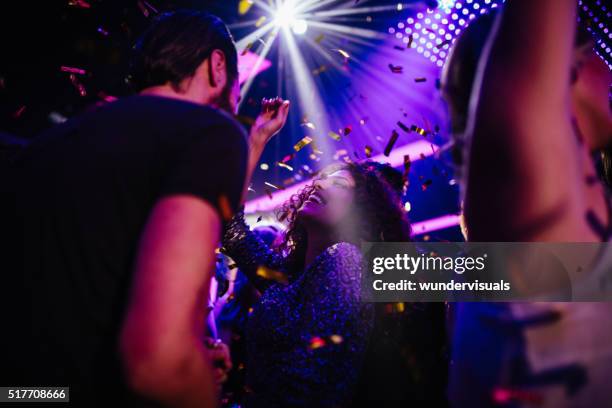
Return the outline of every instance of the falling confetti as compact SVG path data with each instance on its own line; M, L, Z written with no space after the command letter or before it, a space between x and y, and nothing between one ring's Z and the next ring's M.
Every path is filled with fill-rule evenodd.
M261 27L266 20L266 16L261 16L256 22L254 26L258 28Z
M253 1L251 0L242 0L239 2L238 11L239 15L245 15L251 8L253 4Z
M291 153L293 154L289 154L284 157L283 158L281 161L282 163L286 163L295 157L295 153Z
M409 37L409 40L407 44L407 48L411 48L413 42L413 38L414 38L413 34L411 33Z
M403 73L403 67L401 66L394 66L393 64L389 64L388 66L392 73L400 74Z
M252 47L254 43L253 42L249 42L244 49L241 54L241 56L245 56Z
M398 132L395 130L394 129L388 143L385 148L384 153L385 156L389 156L390 153L399 136Z
M264 182L265 185L274 189L278 190L282 189L281 188L273 184L268 182Z
M304 122L300 125L303 126L304 126L314 130L315 129L315 125L313 123L309 122Z
M325 340L319 337L312 337L309 343L309 347L307 347L311 350L313 350L324 347L326 345Z
M345 51L341 49L334 49L334 51L336 51L342 55L345 59L349 59L350 57L350 55Z
M314 41L316 42L314 43L320 44L321 44L321 43L325 37L325 35L323 34L321 34L317 36Z
M86 73L86 71L82 69L78 68L65 66L61 66L60 69L62 72L66 72L74 74L85 75Z
M410 129L411 130L417 133L422 136L426 136L427 132L426 130L415 125L412 125Z
M260 165L260 169L266 171L269 169L269 165L267 163L263 163Z
M303 137L298 143L294 145L294 150L297 152L301 150L304 147L312 142L312 138L308 136Z
M81 0L70 0L68 3L69 6L80 8L87 9L91 8L91 6L87 1Z
M73 85L77 90L79 93L79 95L83 97L87 95L86 89L85 88L82 83L78 80L75 74L70 74L70 80Z
M410 128L408 127L400 121L398 121L397 124L401 129L407 133L410 133Z
M365 154L367 158L371 158L372 154L372 147L371 147L367 145L365 147Z
M328 134L331 138L337 141L339 141L341 140L341 136L338 134L332 131L329 131Z
M281 162L276 162L277 166L284 168L290 171L293 171L293 167L285 163Z
M426 78L424 77L416 77L418 78L414 78L414 82L419 83L426 82Z
M452 39L448 39L435 46L436 49L440 49L444 47L446 45L451 43L452 41Z
M285 285L289 283L287 276L283 273L272 269L265 266L259 266L257 270L256 275L261 277L265 279L271 280Z
M344 340L342 336L337 334L334 334L330 336L330 341L335 344L339 344L343 342L343 340Z

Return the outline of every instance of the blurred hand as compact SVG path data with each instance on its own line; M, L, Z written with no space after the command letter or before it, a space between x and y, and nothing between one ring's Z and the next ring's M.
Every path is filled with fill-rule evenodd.
M290 102L277 97L273 99L264 99L262 102L262 111L256 119L251 129L250 136L250 142L252 146L263 148L272 137L280 131L286 122L289 110Z
M212 338L205 338L205 344L208 350L208 354L211 360L213 368L213 379L217 387L220 389L222 385L228 378L228 374L232 367L229 347L220 341Z

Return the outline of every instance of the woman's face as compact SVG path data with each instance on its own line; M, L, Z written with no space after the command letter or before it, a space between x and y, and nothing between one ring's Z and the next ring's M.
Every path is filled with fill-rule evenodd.
M315 181L314 184L315 188L308 198L304 203L299 211L299 215L305 223L311 223L322 224L329 227L335 227L345 220L351 210L354 198L355 186L355 181L351 174L348 170L337 170Z

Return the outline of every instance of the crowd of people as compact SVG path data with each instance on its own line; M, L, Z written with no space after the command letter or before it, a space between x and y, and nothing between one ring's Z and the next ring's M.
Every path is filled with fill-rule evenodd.
M136 43L130 78L136 94L96 108L51 129L26 146L18 142L0 176L3 274L0 311L5 329L0 345L0 386L69 386L73 406L266 407L344 407L405 406L434 407L543 406L558 407L607 406L612 395L606 383L612 372L612 316L606 303L370 303L361 301L362 242L410 242L412 230L401 200L405 179L389 165L367 160L328 166L277 211L282 227L248 228L243 209L247 187L267 143L283 129L291 103L278 97L262 101L261 112L248 132L234 120L240 96L237 51L229 30L220 19L202 11L182 10L161 15ZM477 242L606 242L612 233L612 206L607 193L609 172L598 170L597 163L609 163L612 129L609 92L611 72L593 50L593 42L576 17L576 0L508 0L501 10L480 16L458 37L444 68L440 89L449 106L456 171L460 179L465 239ZM595 255L591 273L602 276L612 268Z

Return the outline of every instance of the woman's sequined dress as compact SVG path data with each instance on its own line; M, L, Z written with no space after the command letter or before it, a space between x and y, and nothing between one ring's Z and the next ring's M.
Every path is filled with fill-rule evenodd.
M253 310L247 326L247 382L249 390L245 406L268 407L342 407L350 403L359 374L374 319L373 305L360 302L360 289L363 258L358 248L350 243L338 243L328 248L313 261L305 271L284 284L256 276L257 267L263 266L285 273L285 260L263 243L245 224L243 214L238 213L226 229L223 240L224 252L232 258L241 270L249 276L263 293Z

